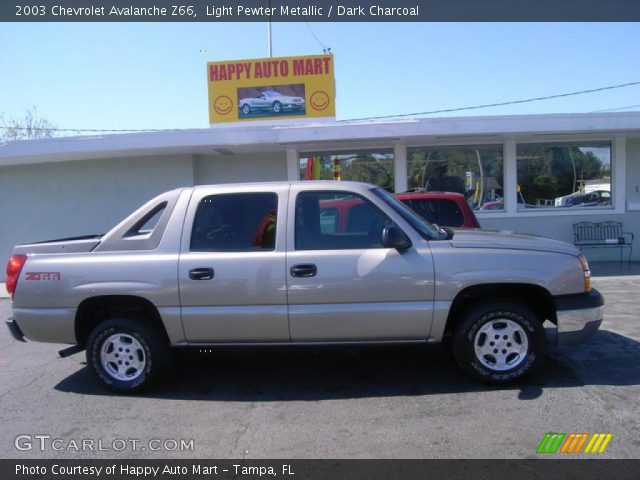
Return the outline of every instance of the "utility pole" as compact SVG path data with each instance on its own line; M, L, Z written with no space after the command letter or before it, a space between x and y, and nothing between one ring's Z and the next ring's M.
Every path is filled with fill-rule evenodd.
M268 26L268 30L267 34L268 38L268 57L271 58L273 57L272 44L272 32L271 11L271 0L268 0L269 15Z

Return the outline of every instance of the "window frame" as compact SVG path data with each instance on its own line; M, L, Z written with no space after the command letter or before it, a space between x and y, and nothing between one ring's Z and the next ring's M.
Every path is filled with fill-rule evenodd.
M583 215L590 212L606 214L607 213L617 212L616 199L616 191L619 187L616 181L616 167L617 159L614 151L615 145L615 139L609 138L607 139L571 139L540 141L519 141L515 142L514 170L516 185L518 185L518 148L522 146L529 147L535 147L537 146L545 148L562 147L582 147L597 146L604 147L604 144L608 144L609 148L610 188L609 192L611 200L609 205L593 206L584 206L578 205L570 207L548 206L541 206L534 208L519 208L516 197L516 210L517 214L523 214L531 216L539 216L534 214L560 214L569 215L574 214Z
M193 209L190 208L192 221L188 227L188 242L185 242L185 252L199 254L225 254L230 253L235 254L248 253L266 253L275 252L277 248L277 241L279 229L280 207L281 200L277 191L266 191L236 191L204 192L194 203ZM193 244L197 218L202 202L207 199L212 197L251 196L257 196L259 195L269 195L275 199L275 211L276 215L275 222L275 230L273 234L274 242L272 248L233 249L210 249L194 248ZM259 229L264 219L270 212L269 210L260 221L256 229Z
M495 180L499 181L503 192L503 203L507 185L507 161L506 146L505 142L497 141L484 143L471 142L465 143L466 142L447 144L433 144L413 145L406 147L406 167L407 187L409 187L409 174L410 166L413 161L411 157L415 153L432 150L451 150L498 149L501 151L502 159L502 178ZM476 215L480 212L484 212L479 208L474 208L471 204L469 207ZM503 213L506 209L506 204L499 210L493 210L494 213ZM452 191L446 189L442 190L427 190L440 192L443 191ZM412 191L410 188L408 191Z
M553 138L544 134L532 136L514 136L503 141L504 163L504 200L505 208L501 210L479 210L474 212L482 225L483 219L491 220L495 219L541 217L557 217L583 215L587 213L594 216L599 216L625 213L626 197L626 137L622 135L569 135ZM518 210L515 193L517 185L517 144L546 144L573 143L577 142L594 143L603 142L610 142L611 150L612 206L603 207L591 207L580 209L541 208ZM476 142L468 145L478 145Z
M291 200L294 206L294 212L293 238L292 251L298 252L317 251L347 251L370 250L386 249L381 243L379 246L357 246L353 247L341 246L332 246L330 245L325 248L300 248L298 241L298 202L302 196L311 195L321 196L324 195L332 195L359 198L386 219L385 224L390 224L397 225L388 214L371 200L357 192L345 190L335 190L316 189L312 190L305 190L297 192ZM329 208L335 208L337 213L336 218L336 223L337 227L344 222L346 227L349 222L345 219L340 218L340 208L334 207ZM321 208L318 204L318 220L320 223L321 217ZM321 231L321 222L318 226L320 235L335 235L333 234L323 234ZM324 200L319 199L319 204Z
M396 153L393 147L380 148L330 149L324 150L298 151L296 167L297 171L297 179L301 181L309 181L303 173L303 162L310 157L344 157L360 155L379 155L390 156L389 160L384 160L390 162L392 171L391 176L392 183L390 187L394 186L398 175L397 170L396 157ZM354 181L343 178L345 170L346 162L350 159L340 158L340 180L347 181ZM324 178L324 180L336 179L334 178ZM375 186L382 186L376 183Z

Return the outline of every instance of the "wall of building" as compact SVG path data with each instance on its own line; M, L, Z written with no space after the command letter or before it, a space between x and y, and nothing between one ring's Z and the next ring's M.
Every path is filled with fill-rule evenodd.
M640 260L639 250L640 246L640 211L622 214L600 215L596 216L590 215L586 212L575 216L557 216L531 217L527 218L525 214L517 217L484 219L479 217L482 228L515 231L519 233L531 233L561 240L573 244L573 224L584 221L598 222L609 221L622 222L625 231L633 232L635 236L633 255L632 260ZM583 251L589 261L619 260L620 256L620 248L606 247L608 248L588 248ZM623 254L626 260L629 254L629 249L625 248Z
M212 155L208 156L200 155L195 156L194 163L194 174L195 184L201 185L210 184L264 181L279 181L287 179L286 152L273 152L271 153L234 155Z
M0 262L3 267L14 245L50 239L105 232L141 204L163 191L183 186L250 181L271 181L287 179L287 151L256 154L174 155L95 160L83 160L1 167L0 173ZM633 260L640 260L640 138L626 139L622 171L614 172L624 182L616 183L618 191L624 190L624 202L617 201L615 211L576 209L574 215L552 210L548 215L541 212L515 212L515 199L512 213L500 212L478 216L484 228L515 231L542 235L573 243L572 224L582 221L619 221L636 236ZM587 249L585 253L590 260L612 260L619 258L617 248ZM289 153L289 165L293 178L297 177L299 153L292 148ZM0 268L0 281L5 280L4 268ZM515 163L515 146L511 146L512 156ZM396 152L405 151L397 147Z
M81 235L104 233L136 208L154 196L170 189L193 184L193 160L191 155L175 156L164 157L130 158L64 162L2 167L0 178L0 264L0 282L5 278L4 266L9 258L14 245Z
M192 155L177 155L61 162L3 167L0 179L0 263L4 266L11 254L13 245L81 235L104 233L149 199L167 190L197 184L210 184L249 181L266 181L287 179L286 152L265 154L196 156ZM4 281L5 271L0 268L0 281Z
M626 142L624 166L625 181L620 183L625 187L623 207L619 213L609 212L602 209L577 209L575 215L557 214L562 212L549 211L548 215L541 216L537 211L532 215L525 211L509 216L505 213L504 217L500 218L502 214L495 214L490 218L483 217L481 212L478 217L483 228L515 231L523 233L531 233L545 236L568 242L573 244L573 224L584 221L595 222L614 221L623 223L624 230L634 234L632 261L640 259L640 138L628 138ZM589 260L594 261L614 260L619 259L620 248L609 247L605 248L588 248L583 251ZM624 259L628 258L629 248L623 249Z
M629 138L626 143L627 168L626 171L626 186L627 210L640 211L640 138Z

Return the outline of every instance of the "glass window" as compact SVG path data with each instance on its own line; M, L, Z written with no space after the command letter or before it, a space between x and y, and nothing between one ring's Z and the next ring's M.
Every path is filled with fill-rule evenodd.
M394 159L392 151L359 151L355 152L317 153L302 154L299 163L301 180L335 180L356 181L370 183L392 191L394 187Z
M236 194L212 195L203 198L198 205L193 225L190 245L191 251L250 251L275 250L275 243L277 212L277 195L273 193L242 193Z
M504 170L503 149L502 145L483 145L479 146L455 146L411 148L408 152L408 188L413 191L444 191L462 193L471 207L476 210L482 209L485 204L498 205L502 210L503 198Z
M517 146L517 168L518 202L519 209L544 207L555 208L611 206L611 143L599 143L537 144L521 144Z
M408 205L430 223L434 223L440 226L461 227L464 222L464 215L458 206L454 201L446 199L413 199L406 202Z
M380 188L376 188L372 192L387 204L407 222L425 239L437 239L441 237L441 233L431 224L407 205L385 190Z
M382 248L382 230L393 222L373 204L360 196L345 192L304 192L299 194L296 200L295 239L296 250L358 249L373 248Z
M166 208L168 202L163 202L156 206L133 226L125 235L125 237L131 237L151 234L155 228L159 220Z

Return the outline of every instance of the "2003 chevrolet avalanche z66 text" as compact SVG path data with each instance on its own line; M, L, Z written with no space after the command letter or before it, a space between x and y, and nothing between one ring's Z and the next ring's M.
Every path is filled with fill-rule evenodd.
M450 341L458 365L470 375L497 384L515 380L537 368L544 357L546 345L545 319L556 325L558 342L576 341L593 333L602 321L604 300L591 286L588 262L573 245L540 237L490 231L442 229L429 223L381 188L361 183L309 181L189 187L170 191L154 198L104 235L16 246L7 267L6 285L13 298L13 316L7 324L16 338L73 345L61 352L62 356L85 349L89 367L100 383L113 390L127 392L146 389L160 378L169 359L169 348L179 346L435 342ZM342 203L349 208L349 218L339 215Z

